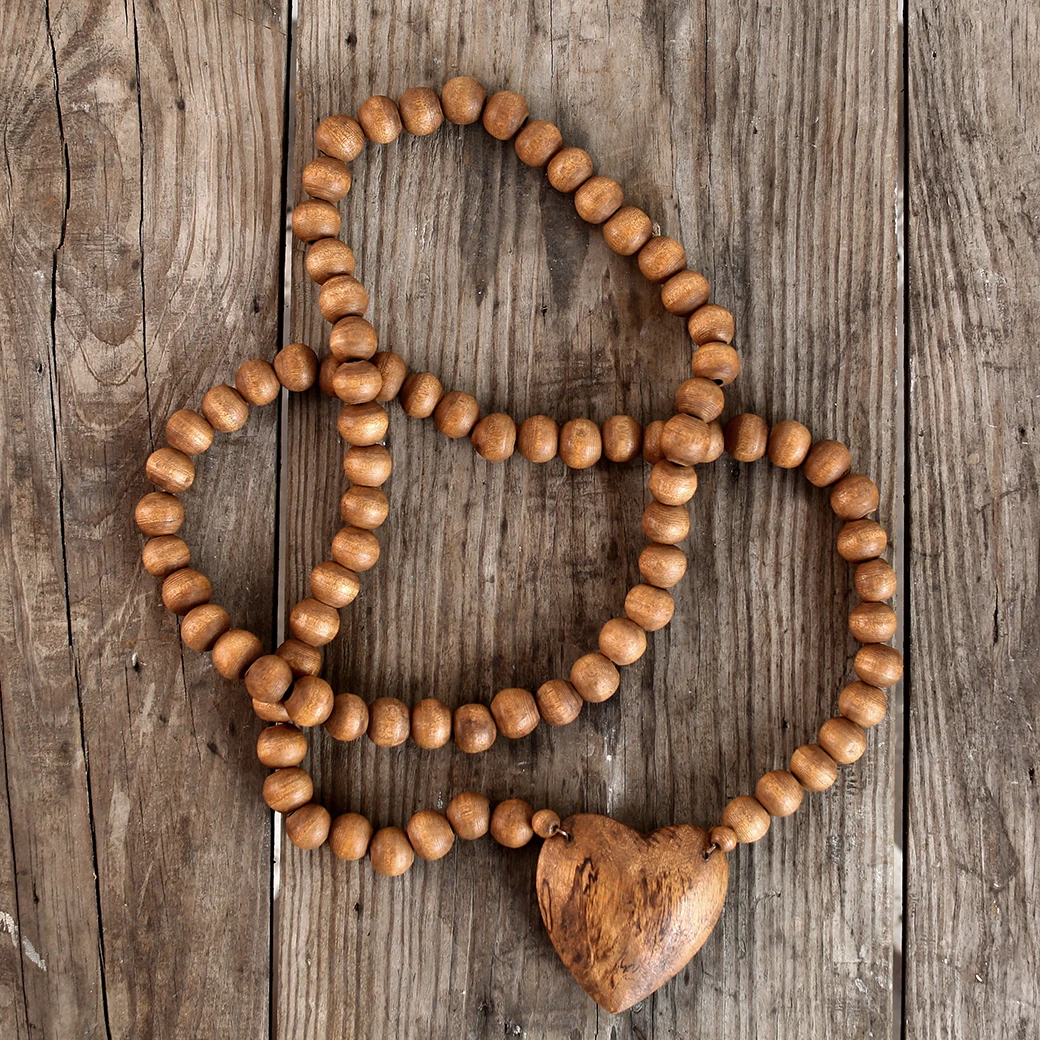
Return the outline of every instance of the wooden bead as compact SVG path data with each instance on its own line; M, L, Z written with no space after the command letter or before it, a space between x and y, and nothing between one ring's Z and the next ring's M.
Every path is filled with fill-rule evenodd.
M378 443L385 438L389 422L389 418L385 410L376 401L364 404L354 405L343 405L338 416L338 431L343 439L353 445L370 445Z
M340 616L336 609L313 598L306 598L299 601L292 609L289 616L289 628L294 637L313 647L321 647L332 641L338 633L340 625Z
M455 839L455 835L447 818L441 813L431 810L422 810L413 815L407 825L407 835L412 848L419 857L427 861L435 861L446 856L451 849Z
M490 708L498 729L507 739L517 739L528 735L536 729L541 720L535 698L529 690L518 688L506 688L498 692L492 700Z
M223 634L230 630L231 624L230 617L225 609L213 603L206 603L188 612L181 621L181 638L185 645L197 652L209 651Z
M337 741L346 742L354 741L367 731L369 723L369 709L363 699L352 693L343 693L335 695L331 712L323 724L326 731Z
M341 230L341 216L337 207L331 203L321 199L309 199L298 203L292 210L292 232L298 240L309 243L322 238L336 238Z
M335 561L349 570L359 573L369 570L376 564L380 555L380 546L377 538L371 531L348 526L340 529L334 537L332 544L331 553Z
M213 665L217 672L226 679L240 681L248 669L263 653L261 641L251 632L241 629L229 629L216 640L212 648L211 655Z
M250 703L255 715L262 720L271 723L290 723L289 716L282 703L270 703L252 699Z
M328 839L331 851L339 858L348 861L360 861L367 854L374 829L368 819L358 813L347 813L336 817L332 822Z
M785 817L794 813L801 805L804 795L804 790L797 778L791 772L784 770L774 770L762 776L756 785L755 797L767 812L773 817Z
M470 435L480 416L479 404L473 396L463 391L451 391L443 396L434 410L434 422L439 431L450 438L456 439Z
M398 111L405 130L416 136L425 136L434 132L442 125L444 117L439 97L433 89L424 87L408 88L398 99Z
M710 443L710 433L707 423L694 416L679 413L665 423L661 433L660 447L664 456L673 463L686 466L695 465L705 460Z
M599 652L617 665L625 665L632 664L644 654L647 645L645 632L639 625L627 618L614 618L605 623L599 633L598 642Z
M604 702L614 695L620 685L620 675L614 663L602 654L597 652L584 655L573 663L569 676L570 681L584 701L594 703Z
M364 133L359 123L348 115L337 114L325 118L318 126L315 135L315 144L320 151L346 162L352 162L360 154L365 142Z
M335 203L343 199L349 192L352 180L350 171L343 161L333 157L321 156L308 163L302 172L302 186L305 192L312 197Z
M886 550L888 543L887 531L877 522L869 519L861 519L849 522L844 525L837 538L837 549L840 556L850 562L863 562L877 558Z
M389 511L389 503L385 493L378 488L356 485L344 492L340 502L340 512L345 523L350 526L369 530L379 527L387 518Z
M655 420L645 427L643 433L643 459L652 466L664 458L661 446L661 439L666 423L660 420Z
M862 646L855 656L853 664L857 677L863 682L882 688L892 687L902 678L903 669L902 655L893 647L883 644L867 644Z
M895 612L886 604L879 602L864 602L859 604L852 610L849 620L849 628L853 638L862 643L885 643L894 636L897 628L897 618Z
M769 460L780 468L791 469L802 465L812 445L812 435L808 428L802 424L793 420L783 420L772 427L769 433L767 449Z
M306 756L308 744L307 737L296 727L285 724L277 724L264 728L257 737L257 756L262 765L272 769L298 766Z
M456 746L464 752L472 754L485 751L493 745L497 737L497 729L494 718L488 707L482 704L472 703L459 706L454 713L454 733Z
M358 119L367 139L379 144L389 144L399 136L402 130L402 120L397 106L390 97L382 95L375 95L363 101L358 110Z
M716 304L705 304L693 312L687 320L687 329L692 340L699 345L710 343L731 343L735 333L734 317L728 310Z
M336 322L330 333L329 340L330 351L339 361L343 362L357 359L366 360L373 357L378 347L378 338L374 328L366 319L357 315L349 315Z
M235 432L246 424L249 414L249 405L236 389L226 385L213 386L205 395L201 405L202 413L213 429L222 432Z
M642 427L636 419L627 415L614 415L607 419L602 425L602 434L603 454L612 462L627 463L639 456L642 444Z
M165 607L174 614L183 616L195 607L208 602L212 595L212 584L205 575L191 568L182 568L172 573L165 578L162 584L161 596Z
M325 320L332 324L347 316L362 316L367 309L369 301L367 291L361 282L349 275L339 275L330 278L322 285L318 297L319 308Z
M663 283L686 267L686 251L680 242L668 236L659 235L652 238L643 246L638 255L638 265L641 272L651 283Z
M515 138L514 145L518 158L529 167L545 167L553 156L563 147L563 137L558 128L552 123L542 120L532 120L525 125Z
M386 448L381 445L371 445L367 446L351 446L344 455L344 474L352 483L368 487L378 487L385 483L392 471L392 458Z
M290 392L302 392L310 389L317 379L319 367L317 356L309 345L302 343L290 343L276 354L273 366L279 381Z
M165 426L165 438L170 447L178 450L189 456L195 456L208 450L214 438L214 430L202 415L190 409L182 409L172 413Z
M524 420L518 428L517 449L524 458L531 462L540 463L548 462L558 454L559 427L553 419L544 415L535 415Z
M809 451L803 464L803 474L814 486L821 487L832 485L849 471L851 456L847 447L839 442L832 440L823 440L813 444Z
M450 80L442 87L440 99L445 118L456 125L471 125L480 119L487 95L483 86L476 80L470 77L460 76Z
M837 763L819 745L802 745L792 754L790 762L790 771L799 781L805 789L818 792L825 790L833 785L837 777Z
M389 697L382 697L377 699L370 705L368 735L372 742L381 747L390 747L397 746L407 740L410 730L410 712L407 706L397 698Z
M574 203L579 216L588 223L601 224L616 212L623 203L624 197L622 188L615 180L599 175L595 175L586 180L575 190Z
M737 461L746 463L758 460L766 453L769 434L769 428L765 420L754 414L746 413L731 417L725 428L725 449L729 455Z
M481 418L474 427L471 434L471 440L478 453L490 462L501 462L511 457L514 451L517 433L516 424L511 417L503 413L492 413Z
M725 402L725 397L721 387L709 379L701 377L693 377L680 384L675 395L676 411L698 418L706 423L710 423L721 415Z
M563 462L571 469L586 469L598 462L602 454L602 437L599 427L589 419L579 418L566 422L560 431L558 453Z
M288 638L280 644L275 653L286 660L295 676L310 675L317 675L322 669L322 651L295 638Z
M674 274L661 286L661 296L662 304L668 312L677 316L688 316L707 302L710 295L710 286L707 280L701 273L685 269Z
M268 654L260 657L251 664L244 677L245 686L251 698L266 703L277 703L281 701L293 682L293 673L288 661L276 654Z
M845 686L839 697L839 710L842 715L863 728L872 728L884 720L887 710L887 697L883 690L869 684L859 681Z
M488 832L491 814L489 800L483 795L476 792L463 792L453 798L446 810L446 815L456 835L465 840L475 840L483 836Z
M861 519L878 508L880 498L879 491L875 483L862 474L849 474L833 485L830 494L830 502L832 509L839 518L846 520L856 520Z
M559 829L561 821L559 815L551 809L537 810L533 815L531 825L535 834L544 839L555 835Z
M658 544L654 543L644 547L639 558L639 568L641 576L646 583L662 588L671 588L681 580L687 570L687 560L683 551L674 545Z
M656 500L666 505L683 505L692 498L698 488L698 480L695 469L691 466L679 466L667 460L663 460L654 465L648 479L648 488Z
M736 350L727 344L712 342L698 347L693 354L691 362L691 370L695 376L706 378L721 386L730 385L740 373L740 360Z
M263 785L263 798L269 808L278 813L289 813L312 800L314 792L313 781L306 771L297 767L290 767L277 770L267 777Z
M317 676L302 676L295 681L291 694L285 702L285 707L292 721L303 729L322 724L331 714L334 704L334 693L329 683Z
M604 239L610 249L621 255L630 256L638 253L651 238L653 227L651 219L643 210L633 206L622 206L603 225L602 231Z
M527 844L535 835L532 827L533 809L527 802L520 799L509 799L497 804L492 814L490 827L492 836L499 844L509 848L520 848Z
M647 632L660 630L670 622L674 613L674 600L666 590L650 585L640 584L631 588L626 596L624 607L626 616Z
M244 363L238 368L235 378L235 387L246 402L252 406L261 406L271 403L278 398L281 390L281 384L271 363L261 359L253 359Z
M570 193L575 191L592 176L594 167L590 156L584 150L574 147L564 147L549 162L547 168L548 180L553 188L564 193Z
M526 100L522 95L506 90L497 92L487 99L482 116L483 125L489 134L499 140L507 140L513 137L519 130L528 116L529 112Z
M416 418L426 418L432 415L444 392L440 380L430 372L415 372L408 376L399 393L398 398L405 413Z
M683 506L667 505L654 501L644 510L642 521L642 529L647 538L652 541L664 544L675 544L683 540L688 536L690 528L690 518L687 509Z
M373 363L379 372L381 380L381 388L375 399L380 402L385 402L395 399L398 395L408 374L407 366L403 359L395 353L387 351L375 354L372 359Z
M311 243L307 251L305 262L305 268L309 277L320 286L333 277L343 275L354 276L356 268L356 262L353 250L338 238L323 238Z
M177 535L162 535L148 539L142 551L142 562L147 572L156 577L163 578L177 570L187 567L191 559L189 546Z
M858 760L866 750L866 735L863 729L855 723L841 716L836 716L826 721L819 729L818 744L838 764L849 764Z
M543 720L551 726L560 726L570 724L579 716L584 702L580 695L570 682L556 679L543 683L536 692L536 700L539 712Z
M308 803L295 810L286 818L285 825L286 835L293 844L302 849L312 850L320 847L327 839L331 823L331 816L327 809L315 803Z
M873 602L879 602L892 598L897 590L898 581L896 573L889 563L883 559L870 559L859 564L854 573L854 588L862 600Z
M770 815L755 797L747 796L738 796L730 801L724 809L722 817L723 825L732 829L739 843L751 843L760 839L768 832L770 824Z
M719 851L728 854L734 851L738 843L736 834L731 828L723 826L716 826L711 829L709 833L709 842L717 847Z
M410 869L414 861L414 852L405 832L399 827L385 827L375 832L370 841L369 854L372 869L380 875L394 877L402 875Z
M342 362L337 369L333 379L333 388L339 399L349 404L361 404L375 400L382 387L382 379L376 366L365 360Z
M715 420L708 423L709 443L704 459L704 463L710 463L716 461L723 454L725 447L725 439L724 430L719 420Z

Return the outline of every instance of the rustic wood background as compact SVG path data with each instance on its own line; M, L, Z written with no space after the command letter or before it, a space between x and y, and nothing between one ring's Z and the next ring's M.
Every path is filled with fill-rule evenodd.
M534 3L511 10L433 0L370 6L310 0L237 3L14 2L0 6L0 106L6 174L0 252L0 717L5 827L0 827L0 1037L568 1037L1034 1037L1040 1029L1040 919L1037 914L1040 521L1035 343L1040 320L1040 15L1028 1L834 5ZM201 656L184 651L140 559L132 512L167 415L285 340L324 336L296 246L283 266L284 218L320 116L462 73L520 92L684 244L736 317L744 367L727 409L806 420L818 435L842 438L880 485L905 591L902 636L911 670L865 758L734 862L728 905L716 933L687 970L650 1000L616 1019L596 1009L559 965L538 920L533 888L536 847L514 854L483 840L394 880L283 843L261 801L249 702ZM475 757L316 741L311 764L324 798L389 825L470 787L570 810L605 811L640 829L680 820L708 823L826 719L849 667L850 570L836 558L826 500L796 475L721 461L703 474L677 615L607 704L588 708L577 723ZM543 181L478 129L445 126L436 136L366 150L343 214L384 343L496 411L664 418L689 362L686 337L634 272ZM333 684L366 695L439 696L454 704L561 674L619 608L642 542L643 467L492 465L392 407L393 500L382 552L328 664ZM225 604L270 644L335 529L342 481L334 404L313 394L266 410L204 458L188 502L187 537Z

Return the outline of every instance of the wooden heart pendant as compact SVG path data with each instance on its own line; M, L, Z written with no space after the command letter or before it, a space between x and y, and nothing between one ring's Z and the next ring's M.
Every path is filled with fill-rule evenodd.
M556 835L545 840L538 859L536 887L542 918L557 953L582 987L601 1006L611 1013L622 1012L658 989L689 962L709 936L721 912L728 882L727 857L722 854L704 855L710 844L707 832L691 825L666 826L645 836L606 816L580 813L560 824L567 837Z

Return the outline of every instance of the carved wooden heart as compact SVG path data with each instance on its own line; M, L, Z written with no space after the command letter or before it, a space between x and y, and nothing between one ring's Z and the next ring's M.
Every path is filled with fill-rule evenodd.
M570 837L554 836L544 842L537 865L537 896L544 924L561 959L587 993L610 1013L622 1012L652 993L681 970L707 940L722 910L728 882L727 856L719 853L703 858L709 843L708 833L689 824L664 827L644 836L606 816L578 813L560 825Z

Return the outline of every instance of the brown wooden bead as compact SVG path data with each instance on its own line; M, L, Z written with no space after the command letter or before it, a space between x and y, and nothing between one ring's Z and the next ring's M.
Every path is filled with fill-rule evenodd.
M485 751L493 745L497 737L497 728L491 712L484 704L471 703L460 706L454 711L454 734L456 746L464 752L472 754Z
M276 654L268 654L260 657L251 664L244 677L246 689L252 699L267 703L277 703L281 701L293 682L293 673L288 661Z
M194 651L201 652L209 651L223 634L230 630L231 624L230 617L225 609L211 602L197 607L187 613L181 621L181 637L184 644Z
M630 256L638 253L651 238L653 227L651 219L643 210L633 206L622 206L603 224L602 231L604 239L610 249L621 255Z
M289 616L289 627L294 637L313 647L320 647L326 645L333 640L339 631L340 619L338 610L313 598L304 598L293 607Z
M838 764L849 764L858 760L866 750L866 734L862 728L850 720L841 716L836 716L826 721L819 729L818 744Z
M321 199L309 199L298 203L292 210L292 230L295 237L300 241L309 243L322 238L337 237L341 229L341 216L337 207L331 203Z
M602 436L598 425L586 418L568 420L561 428L559 438L558 453L563 462L572 469L586 469L598 462L602 454Z
M711 422L721 415L725 402L725 397L721 388L711 380L701 377L693 377L680 384L675 395L676 411L698 418L707 423Z
M564 193L570 193L575 191L592 176L594 167L590 156L584 150L574 147L564 147L549 162L547 168L548 180L553 188Z
M579 216L588 223L601 224L616 212L623 203L624 197L622 188L615 180L596 174L582 183L575 192L574 203Z
M355 740L367 731L369 723L369 709L363 699L352 693L343 693L335 695L331 712L323 724L326 731L337 741L350 742Z
M356 269L356 261L353 251L343 242L336 238L325 238L314 241L308 248L305 261L305 268L309 277L320 286L333 277L343 275L353 276Z
M664 458L661 444L661 439L666 423L660 419L647 424L643 431L643 459L652 466Z
M878 508L880 497L876 484L867 477L860 474L849 474L833 485L830 494L830 503L833 510L838 517L845 520L856 520L861 519Z
M626 596L624 607L626 616L648 632L663 629L670 621L674 613L674 600L666 590L650 585L640 584L631 588Z
M638 256L638 265L641 272L651 283L663 283L686 267L686 251L680 242L668 236L658 235L649 240L641 249Z
M903 671L902 655L893 647L883 644L867 644L862 646L855 656L853 666L858 678L862 681L880 688L892 687L901 679Z
M699 345L719 342L728 344L732 342L735 332L733 316L728 310L716 304L705 304L692 313L687 320L687 329L692 340Z
M399 393L398 398L405 413L415 418L426 418L432 415L444 392L440 380L430 372L415 372L408 376Z
M768 832L770 824L770 815L755 797L747 796L738 796L730 801L724 809L722 817L723 825L732 829L739 843L752 843L760 839Z
M580 714L584 702L580 695L569 681L556 679L543 683L536 692L536 701L540 715L547 724L554 726L566 725L574 721Z
M447 817L456 835L465 840L475 840L483 836L488 832L491 814L489 800L483 795L476 792L463 792L453 798L446 810Z
M368 819L358 813L347 813L336 817L332 822L328 839L331 851L339 858L348 861L360 861L367 854L374 829Z
M226 385L218 385L210 389L203 398L201 409L203 414L214 430L222 432L235 432L246 424L249 414L249 405L236 389Z
M679 466L667 460L663 460L654 465L648 479L648 488L656 500L666 505L683 505L692 498L698 488L698 480L695 469L691 466Z
M325 396L331 398L336 396L333 380L336 372L341 362L330 353L323 358L319 366L318 382L321 393Z
M310 575L309 584L311 595L319 601L337 609L347 606L357 597L360 589L358 574L329 559L320 563L313 568Z
M471 125L480 119L487 95L483 86L476 80L470 77L460 76L449 80L442 88L440 98L442 109L446 118L451 122L458 125Z
M661 433L661 450L665 458L676 464L688 466L703 462L706 457L710 442L710 434L707 423L691 415L679 414L666 421Z
M687 558L681 549L674 545L652 543L643 549L639 558L639 570L644 581L659 588L671 588L681 580L687 570Z
M195 475L195 469L190 457L176 448L164 447L153 452L146 461L146 476L149 481L164 491L175 494L185 491L192 485Z
M366 319L357 315L349 315L336 322L329 335L329 347L331 352L340 362L358 359L365 360L372 358L378 348L378 338L374 328Z
M644 533L651 541L666 544L675 544L683 540L688 536L690 528L690 516L685 506L667 505L654 501L643 511L642 528Z
M517 739L528 735L536 729L541 720L536 700L531 691L521 688L506 688L498 692L492 700L490 709L498 729L507 739Z
M369 570L376 564L380 555L380 546L377 538L371 531L348 526L340 529L334 537L332 544L331 553L335 561L349 570L359 573Z
M433 810L422 810L413 815L407 825L407 835L412 848L419 857L427 861L435 861L447 855L454 843L455 835L447 818L442 814Z
M282 703L270 703L252 699L250 703L256 716L262 720L271 723L290 723L290 718Z
M404 831L397 827L384 827L374 833L369 844L369 855L372 868L375 872L384 876L395 877L406 873L414 863L414 851Z
M317 379L319 368L317 356L309 345L302 343L289 343L276 354L273 365L275 373L282 386L292 392L302 392L310 389Z
M288 638L281 643L274 653L279 656L284 658L289 664L294 676L315 675L320 672L322 665L322 651L295 638Z
M434 132L442 125L444 117L438 93L429 87L408 88L398 99L398 108L403 127L412 135L425 136Z
M315 144L320 151L346 162L352 162L360 154L365 142L364 133L359 123L348 115L337 114L325 118L318 126L315 135Z
M802 465L812 445L812 435L808 428L802 424L793 420L783 420L773 426L769 433L767 449L769 460L780 468L791 469Z
M518 132L529 114L528 106L525 97L512 91L504 90L497 92L487 99L482 116L483 125L489 134L499 140L508 140Z
M887 531L877 522L869 519L852 520L844 525L837 538L837 549L840 556L850 562L863 562L877 558L886 550L888 543Z
M189 546L177 535L162 535L148 539L142 551L142 562L147 572L156 577L163 578L177 570L187 567L191 558Z
M523 420L518 429L517 449L524 458L531 462L540 463L548 462L558 454L559 427L553 419L544 415L535 415Z
M368 309L369 299L366 289L360 281L349 275L339 275L330 278L322 285L318 297L319 308L325 320L333 325L346 316L361 316Z
M844 687L839 697L839 710L842 715L864 728L874 727L884 720L887 710L887 697L883 690L864 682L858 681Z
M710 285L702 273L685 269L674 274L661 286L661 296L662 304L669 313L679 316L688 316L707 302L710 295Z
M312 850L320 847L327 839L331 823L331 816L327 809L315 803L308 803L295 810L286 818L285 825L286 835L293 844L302 849Z
M527 123L515 137L514 145L518 158L528 166L537 167L545 167L553 156L563 147L563 137L558 128L552 123L542 120L532 120Z
M208 602L212 596L212 585L207 576L191 568L182 568L172 573L165 578L162 584L161 596L165 607L174 614L183 616L195 607Z
M694 352L691 362L691 369L694 375L709 379L720 386L730 385L740 373L740 363L739 356L734 348L724 343L711 342L700 346Z
M269 808L278 813L289 813L311 801L314 793L313 781L306 771L296 766L277 770L267 777L263 785L263 798Z
M355 484L370 487L379 487L388 479L392 471L392 458L386 448L381 445L371 445L367 446L351 446L344 456L344 472L348 480Z
M434 422L439 431L450 438L456 439L470 435L480 416L479 404L473 396L463 391L451 391L444 395L434 410Z
M340 501L340 512L345 523L354 527L371 530L380 526L389 514L389 503L385 494L379 488L355 485L344 493Z
M342 362L336 371L333 380L334 391L341 400L349 404L361 404L375 400L382 387L382 379L376 366L365 360Z
M214 436L214 430L204 417L194 410L182 409L172 413L165 426L165 438L170 447L178 450L189 456L197 455L205 452L211 446Z
M376 698L369 708L369 717L368 736L377 746L386 747L398 746L408 738L410 731L410 712L407 706L397 698L389 697Z
M575 661L571 668L569 676L570 681L584 701L595 703L604 702L614 695L620 685L620 675L615 664L601 653L596 652L583 655Z
M814 486L821 487L832 485L849 471L851 456L847 447L839 442L832 440L823 440L813 444L809 451L803 464L803 474Z
M382 95L375 95L363 101L358 110L358 120L368 140L381 144L389 144L399 136L402 130L402 120L397 106L390 97Z
M895 571L887 561L881 558L864 561L858 565L854 573L854 584L856 591L863 601L879 602L892 598L897 590L898 580Z
M294 726L285 724L275 724L262 730L257 738L257 756L261 764L273 769L299 766L307 754L308 743L306 735Z
M792 754L790 762L790 771L799 781L805 789L816 792L825 790L833 785L837 777L837 764L826 751L817 745L802 745Z
M527 844L535 835L532 826L533 808L523 799L509 799L496 805L491 817L490 827L492 836L499 844L509 848L520 848Z
M544 839L555 835L559 829L561 821L559 815L551 809L537 810L533 815L531 825L536 835Z
M349 192L352 180L350 171L343 161L333 157L321 156L308 163L302 172L302 186L305 192L312 197L335 203L343 199Z
M213 665L217 672L225 678L238 681L242 679L248 669L263 653L261 641L251 632L241 629L229 629L216 640L212 648L211 655Z
M627 618L614 618L605 623L599 632L598 643L599 651L616 665L625 665L632 664L644 654L647 644L645 632L639 625Z
M709 833L709 842L717 846L718 850L726 854L733 852L738 844L736 833L731 828L723 826L716 826L711 829Z
M261 406L271 403L278 398L281 391L281 385L271 363L261 359L254 359L245 362L238 368L235 378L235 387L246 402L252 406Z
M879 602L864 602L857 605L850 614L849 627L853 638L862 643L885 643L894 636L897 628L897 618L895 612L886 604Z
M725 439L724 430L719 420L715 420L708 424L709 438L708 448L704 459L704 463L710 463L716 461L723 453L725 449Z
M304 676L296 679L291 693L285 702L285 708L293 722L302 729L322 724L331 714L334 704L334 693L329 683L317 676Z
M804 795L804 790L797 778L791 772L784 770L774 770L762 776L756 785L755 797L767 812L773 817L785 817L794 813L801 805Z
M384 408L374 401L365 404L353 405L343 405L338 416L338 431L343 439L353 445L373 445L384 439L388 428L389 418Z
M765 420L755 414L746 413L731 417L725 428L725 449L729 455L737 461L746 463L758 460L766 453L769 434L769 428Z
M609 417L602 425L602 434L603 454L612 462L627 463L639 456L642 445L642 427L634 417L620 414Z
M474 427L471 434L471 440L478 453L484 458L492 462L504 461L513 455L515 446L517 430L514 420L505 413L492 413L481 418Z
M375 354L372 359L373 363L379 372L381 380L381 388L375 399L380 402L385 402L395 399L398 395L408 375L407 365L401 357L395 353L387 351Z

